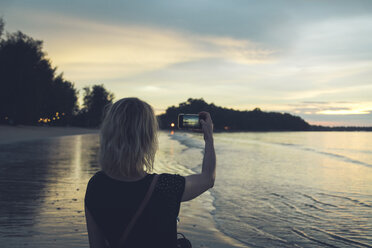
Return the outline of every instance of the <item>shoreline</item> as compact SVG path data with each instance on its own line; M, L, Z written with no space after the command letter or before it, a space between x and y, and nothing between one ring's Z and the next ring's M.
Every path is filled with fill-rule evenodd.
M236 247L237 248L248 248L248 246L242 243L218 229L218 225L214 218L213 213L216 209L214 204L215 198L212 191L208 190L201 195L189 201L183 202L181 204L179 215L178 232L184 234L187 239L189 239L193 247L214 248ZM190 175L196 173L201 169L199 163L201 160L202 153L200 148L200 161L196 162L197 160L189 161L190 166L186 166L179 162L174 156L178 154L180 155L184 153L187 146L173 136L169 132L165 132L162 130L159 136L160 150L158 155L160 156L155 164L154 171L156 173L165 173L178 174L184 176Z
M30 126L22 125L14 126L0 125L0 145L5 144L9 144L19 142L30 141L51 138L55 137L75 135L86 134L92 134L100 132L98 129L93 129L74 127L66 127L34 126Z
M250 247L231 236L225 233L218 228L218 224L214 218L213 213L216 209L214 202L216 197L210 189L201 195L189 201L183 202L182 201L179 215L180 221L178 224L178 232L183 233L190 241L194 247L215 248L235 247L238 248L247 248ZM197 166L193 168L187 167L183 168L183 176L198 173L201 167ZM183 146L189 147L178 139L169 138L169 139ZM169 173L181 173L178 171L172 171ZM161 170L161 166L157 167ZM166 135L169 132L165 132Z
M194 247L214 248L237 247L247 247L231 237L223 233L218 229L211 212L214 207L212 198L214 198L210 192L190 201L182 203L179 215L180 219L178 226L178 232L183 233L190 241ZM32 145L32 141L66 136L86 134L98 134L99 129L90 129L71 127L53 127L31 126L8 126L0 125L0 145L12 144L19 142L31 142L30 145ZM71 199L77 199L76 202L69 203L69 208L75 206L77 213L75 213L82 221L81 227L77 228L85 235L86 235L83 211L74 203L83 201L84 185L80 185L76 188L81 188L81 191L71 190ZM54 205L43 206L45 212L53 211ZM79 244L83 245L88 243L86 236L79 240ZM58 200L54 201L50 204L58 204ZM70 237L70 241L76 237ZM53 243L57 247L61 247L57 244ZM159 167L160 171L165 168ZM24 237L25 243L28 238ZM46 221L44 220L38 219L38 221ZM61 210L66 208L59 207ZM64 188L66 186L59 185Z
M234 247L239 248L247 248L248 246L244 244L230 236L224 233L217 228L217 224L214 219L209 209L205 209L213 206L214 196L212 196L211 192L203 193L211 196L213 202L210 202L206 199L208 196L203 195L196 198L190 201L182 203L180 212L179 216L180 218L180 222L178 225L178 232L183 233L190 241L193 247L216 248Z

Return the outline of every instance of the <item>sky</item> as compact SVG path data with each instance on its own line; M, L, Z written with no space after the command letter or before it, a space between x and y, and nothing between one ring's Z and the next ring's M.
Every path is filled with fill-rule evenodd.
M256 0L163 0L156 1L92 0L0 0L0 14L6 23L5 30L11 32L19 30L36 39L43 40L47 56L67 80L74 82L77 89L96 84L102 84L115 95L115 99L134 96L146 101L153 106L157 114L164 112L167 107L184 102L189 98L202 98L206 101L220 106L242 110L251 110L258 107L265 111L285 112L300 116L311 124L367 126L372 126L372 1L368 0Z

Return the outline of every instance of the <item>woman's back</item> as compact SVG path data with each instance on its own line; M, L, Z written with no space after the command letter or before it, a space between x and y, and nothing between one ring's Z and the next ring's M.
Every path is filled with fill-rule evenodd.
M89 180L85 198L85 203L87 208L112 247L119 240L129 222L137 210L145 196L155 174L149 174L140 180L128 182L114 179L106 175L103 171L99 171ZM179 175L165 174L161 174L157 182L152 196L147 206L144 210L134 226L126 242L127 247L176 247L176 218L178 214L181 200L185 186L185 178Z
M158 130L157 119L151 106L137 98L124 98L108 106L100 130L100 140L99 163L102 170L96 173L91 179L88 184L85 201L85 209L89 242L91 248L105 248L108 241L111 247L116 247L117 243L140 206L152 181L154 174L146 174L153 170L155 156L158 146L157 134ZM178 214L181 201L189 201L214 186L216 167L216 159L213 138L213 123L209 113L200 111L199 115L202 131L204 135L205 145L204 155L200 172L183 177L178 175L162 174L158 176L154 192L146 207L131 230L126 242L126 247L149 247L176 248L177 228L176 218Z

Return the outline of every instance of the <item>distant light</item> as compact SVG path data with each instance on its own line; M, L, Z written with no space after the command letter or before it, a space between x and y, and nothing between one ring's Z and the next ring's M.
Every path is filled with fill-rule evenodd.
M224 126L224 130L229 130L230 128L228 126Z
M57 117L57 119L60 119L60 117Z
M62 115L65 115L65 113L62 113Z
M8 120L8 117L5 117L5 120Z
M53 116L53 120L56 120L55 116L54 118Z
M176 125L173 123L171 123L171 127L174 127Z
M56 112L56 116L60 115L59 114L59 112Z

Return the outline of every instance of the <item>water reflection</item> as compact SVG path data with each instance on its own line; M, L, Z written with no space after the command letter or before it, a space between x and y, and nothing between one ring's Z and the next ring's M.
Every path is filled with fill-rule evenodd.
M38 143L36 147L32 147L24 143L18 144L2 145L0 161L1 168L0 181L0 215L1 235L4 237L33 236L33 232L28 229L35 224L33 217L37 211L38 207L43 201L43 194L47 177L48 166L44 161L36 159L42 155L47 156L43 151L49 145L46 143Z
M77 179L81 177L81 167L82 149L82 136L77 136L76 138L74 150L74 160L71 164L71 171L74 172L71 176L72 177L76 179Z
M1 151L0 160L0 181L0 243L6 247L21 246L26 245L30 247L87 247L85 220L83 209L83 201L86 184L90 177L98 168L97 160L98 142L98 136L94 134L70 136L31 142L26 142L0 146Z

